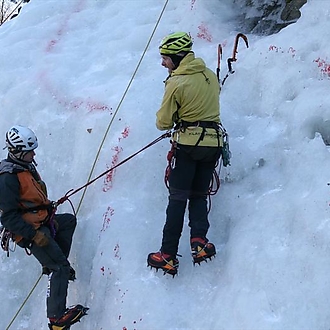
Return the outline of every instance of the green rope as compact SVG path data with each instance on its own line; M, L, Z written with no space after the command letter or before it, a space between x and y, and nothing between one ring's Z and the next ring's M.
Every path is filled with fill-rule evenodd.
M105 141L114 120L125 98L132 83L144 57L150 44L153 37L161 19L163 15L169 0L166 0L166 1L160 14L153 30L141 57L128 84L122 97L118 105L110 122L109 123L104 135L97 153L89 175L87 181L88 182L90 181L98 160L100 153ZM87 186L83 191L82 195L77 208L77 213L78 213L87 190Z
M100 155L101 150L103 146L112 124L125 98L137 72L142 62L153 37L156 31L160 21L164 13L169 0L166 0L164 5L149 39L145 48L129 82L122 97L106 130L95 158L89 175L87 181L88 182L90 181ZM42 274L41 274L33 287L17 312L14 316L6 329L8 330L15 320L22 309L40 281ZM87 187L84 190L79 202L76 213L78 214L79 211L86 193Z
M41 274L32 288L27 296L18 310L7 327L6 330L8 330L11 326L24 306L32 294L36 287L40 281L42 277L42 274Z

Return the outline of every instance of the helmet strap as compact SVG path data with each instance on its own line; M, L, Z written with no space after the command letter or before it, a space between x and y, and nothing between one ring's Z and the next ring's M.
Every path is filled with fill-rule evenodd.
M178 68L179 65L182 60L188 53L180 53L178 54L171 54L165 55L169 57L170 57L174 65L174 70Z

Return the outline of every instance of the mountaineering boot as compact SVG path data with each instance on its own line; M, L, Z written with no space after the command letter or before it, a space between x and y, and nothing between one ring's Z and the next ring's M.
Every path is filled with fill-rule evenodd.
M76 278L76 273L73 267L70 266L69 275L69 281L74 281ZM42 275L50 275L52 271L47 267L46 266L42 266Z
M191 253L193 258L193 262L194 264L198 263L199 264L203 261L207 261L207 259L211 259L216 254L216 250L214 244L210 243L209 243L207 239L199 238L191 238L190 242L191 246Z
M177 258L175 256L163 253L160 251L158 252L149 254L147 260L147 264L152 268L156 268L156 270L161 269L164 271L164 274L169 274L173 276L174 277L177 273L178 268L179 266L179 262Z
M48 325L50 330L65 330L70 329L71 325L76 324L74 323L80 322L80 319L85 315L87 315L88 308L78 304L67 309L63 315L63 316L57 319L55 318L51 318L49 319L50 323Z

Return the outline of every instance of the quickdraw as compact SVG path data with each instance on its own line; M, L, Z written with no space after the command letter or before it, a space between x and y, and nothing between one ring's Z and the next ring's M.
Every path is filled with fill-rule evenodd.
M218 46L218 66L216 71L219 83L223 86L225 82L229 75L229 74L233 74L235 72L232 67L232 63L237 61L237 57L236 56L238 52L238 48L239 40L240 38L244 40L246 47L249 48L248 39L243 33L240 33L236 35L233 49L232 57L227 59L228 71L221 83L220 74L220 70L222 55L222 48L220 44Z
M229 146L229 137L227 132L224 127L222 127L223 145L221 150L221 154L222 162L223 166L226 167L231 165L230 160L232 155Z
M13 234L3 226L1 226L0 229L0 234L1 248L7 253L7 257L9 257L9 251L14 252L16 247L16 243L15 243L13 238ZM12 250L10 247L10 241L11 239L14 243L14 247Z
M165 168L164 183L168 190L169 188L169 178L171 171L175 166L176 159L175 155L176 151L176 142L171 141L171 148L167 155L167 159L168 163L167 167Z

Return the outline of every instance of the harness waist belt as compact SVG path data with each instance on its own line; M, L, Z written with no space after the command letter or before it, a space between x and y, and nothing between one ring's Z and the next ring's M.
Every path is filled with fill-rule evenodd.
M175 130L183 128L192 127L211 128L218 130L220 129L219 126L221 124L213 121L200 121L192 122L182 121L178 123L177 123L174 128Z

